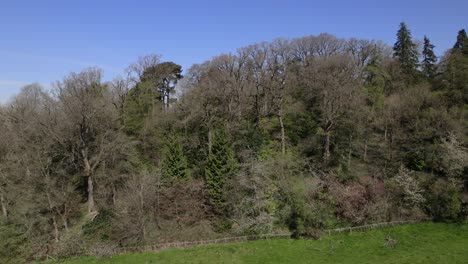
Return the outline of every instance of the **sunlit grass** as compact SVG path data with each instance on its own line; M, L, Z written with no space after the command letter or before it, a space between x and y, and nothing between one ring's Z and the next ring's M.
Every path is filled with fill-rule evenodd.
M313 263L375 263L379 264L394 263L468 263L468 225L422 223L386 228L364 232L355 232L348 234L325 235L319 240L267 240L221 245L200 246L188 249L173 249L155 253L126 254L107 259L98 259L90 257L86 257L46 263L67 263L71 264L90 263ZM397 241L394 248L385 247L384 242L388 236Z

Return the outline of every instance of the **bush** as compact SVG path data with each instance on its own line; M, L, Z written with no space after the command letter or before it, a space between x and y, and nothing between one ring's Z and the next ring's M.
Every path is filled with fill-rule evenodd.
M0 221L0 263L21 263L25 262L26 258L29 251L29 245L26 237L21 227L17 225L9 223L5 221Z
M461 220L462 206L459 194L460 187L456 182L439 179L432 185L429 196L427 205L427 209L432 216L436 221L445 221L450 222L457 221Z
M313 177L309 177L305 178L301 177L297 177L294 181L290 179L288 180L289 184L285 184L282 191L287 200L281 209L280 213L284 221L292 233L294 237L309 237L313 234L315 234L317 229L325 229L336 225L338 221L335 215L336 209L325 188L323 182L317 178Z
M91 245L88 251L88 254L97 258L109 258L113 256L116 252L117 247L115 244L109 243L96 243L92 245Z
M104 241L109 240L110 235L111 231L111 224L114 214L112 211L106 209L102 209L96 217L91 221L82 226L83 233L87 238L91 239L95 239Z
M84 254L86 250L85 246L85 242L82 239L79 234L67 234L67 236L63 237L62 238L56 250L55 255L62 258L65 258L73 256L78 256Z

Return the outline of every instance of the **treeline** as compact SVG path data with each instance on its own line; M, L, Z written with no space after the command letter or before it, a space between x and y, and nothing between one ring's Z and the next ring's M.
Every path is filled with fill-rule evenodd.
M37 84L27 85L12 101L0 107L0 196L1 200L0 259L40 258L49 255L65 256L100 245L117 246L180 240L194 240L230 234L256 234L289 230L296 236L316 236L320 229L402 219L429 218L445 221L461 221L468 216L468 38L464 29L459 31L454 46L438 59L434 53L434 46L426 36L421 47L414 41L408 28L402 22L393 48L379 41L338 38L328 34L292 39L278 39L241 48L235 53L220 55L202 64L192 66L183 77L181 66L173 62L163 62L158 54L145 56L129 67L124 78L120 77L111 82L103 82L101 69L92 68L69 74L48 92Z

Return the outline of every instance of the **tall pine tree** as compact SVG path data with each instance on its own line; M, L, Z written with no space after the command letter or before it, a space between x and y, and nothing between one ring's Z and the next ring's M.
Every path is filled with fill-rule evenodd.
M177 137L173 136L169 136L164 150L164 154L162 162L162 166L164 175L170 181L175 179L179 180L183 180L188 178L189 174L189 168L188 170L187 160L185 155L181 144Z
M225 179L235 170L235 161L231 147L225 129L220 129L215 132L212 147L208 157L208 162L205 169L205 179L211 203L219 213L223 213L225 201Z
M468 40L468 35L467 37L466 32L464 29L460 29L462 30L458 31L457 39L457 43L456 41L454 46L453 44L453 49L457 49L461 50L463 48L464 44L466 44Z
M423 55L423 60L421 65L422 67L422 71L425 77L431 80L434 76L436 71L436 67L435 64L437 60L437 58L433 50L435 46L431 44L429 39L425 35L424 38L424 43L422 55Z
M466 32L465 29L462 29L458 32L456 44L455 42L453 49L453 50L457 51L461 51L465 53L465 55L468 55L468 37Z
M458 33L456 42L451 50L447 55L443 64L442 82L445 86L452 101L451 103L458 105L468 104L468 38L465 30L463 29L458 32Z
M393 48L394 52L393 56L399 60L401 66L404 73L413 79L417 77L418 73L417 69L418 67L418 54L415 42L413 44L411 33L404 22L402 22L399 29L397 33L397 40Z

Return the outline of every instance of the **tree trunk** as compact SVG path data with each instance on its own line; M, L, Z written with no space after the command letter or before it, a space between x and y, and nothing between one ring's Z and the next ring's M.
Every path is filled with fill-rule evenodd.
M86 148L81 151L83 159L84 167L84 174L87 178L87 182L88 186L87 185L88 197L88 213L91 214L96 212L96 210L94 200L94 190L92 172L92 168L89 160L88 159L88 155L87 150Z
M367 155L368 145L368 141L367 136L365 140L364 149L363 159L366 163L367 161Z
M384 132L384 140L386 143L387 139L387 135L388 131L387 133L388 129L387 124L385 121Z
M89 175L87 180L88 184L88 189L87 187L88 195L88 213L91 214L96 212L96 210L94 200L94 192L93 179L91 175Z
M157 179L156 194L156 210L154 210L154 218L158 229L161 230L162 228L160 224L159 218L160 214L160 195L161 183L161 179L159 175Z
M330 130L326 130L325 138L324 151L324 160L327 161L330 159L330 138L331 132Z
M117 192L114 184L112 184L112 199L113 205L115 208L117 201L116 202L117 197Z
M55 242L58 242L59 240L59 232L57 223L56 218L56 217L53 211L53 207L50 196L49 190L48 189L46 194L48 202L49 210L52 215L52 222L54 230L54 238Z
M68 231L68 224L66 215L64 215L66 214L62 215L62 219L65 230Z
M211 154L212 144L212 137L213 135L211 127L209 127L208 130L208 153Z
M0 192L0 202L2 209L2 214L4 218L7 218L8 214L6 206L6 203L3 193Z
M142 237L145 242L146 239L146 231L144 215L145 212L144 207L144 186L141 182L140 184L139 196L140 208L140 223L142 231Z
M280 125L281 131L281 151L284 156L285 154L285 131L283 121L282 114L282 110L280 109L278 113L278 117Z
M352 148L352 135L349 139L349 147L347 161L347 165L349 169L351 164Z
M55 214L54 216L53 214L52 219L54 230L54 238L55 242L59 242L59 232L57 223L56 218Z
M62 212L60 213L65 231L68 232L68 221L67 223L68 216L68 212L67 205L65 202L63 205Z
M166 95L165 109L167 110L169 107L170 95L168 91Z
M388 147L389 151L389 160L393 160L393 147L394 137L393 132L388 136L390 136L389 141Z
M260 125L259 124L260 118L260 111L259 94L259 88L260 87L256 86L256 91L254 104L255 114L255 119L254 121L256 126Z

